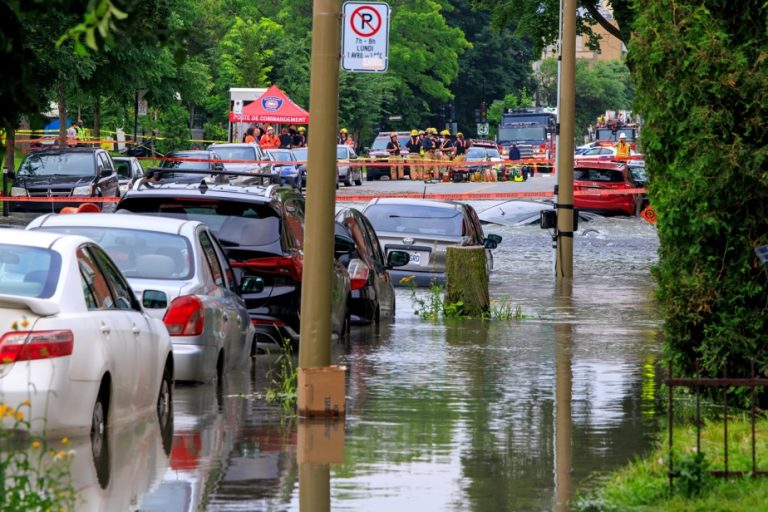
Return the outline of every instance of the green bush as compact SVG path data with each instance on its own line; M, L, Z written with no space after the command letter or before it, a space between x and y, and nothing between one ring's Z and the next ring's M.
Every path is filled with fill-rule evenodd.
M158 151L163 154L177 150L189 149L191 145L190 139L191 133L189 126L189 112L185 107L177 103L172 103L160 112L158 122L159 127L162 137L158 140L157 145Z
M641 133L650 180L649 199L658 216L659 262L654 271L659 284L658 297L664 316L666 349L678 372L695 373L695 360L699 359L701 374L721 375L726 368L730 377L750 373L749 361L755 357L758 371L768 371L768 275L756 258L752 249L768 242L768 194L766 109L768 105L768 52L768 13L763 0L732 2L687 0L674 2L636 2L637 18L629 54L637 92L635 109L646 121Z

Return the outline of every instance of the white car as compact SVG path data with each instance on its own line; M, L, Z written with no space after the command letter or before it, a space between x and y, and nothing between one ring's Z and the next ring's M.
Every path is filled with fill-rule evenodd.
M174 363L170 338L163 322L145 313L125 279L107 254L95 243L85 237L8 229L2 231L0 242L0 401L20 412L26 425L6 415L0 424L5 428L22 428L52 436L65 432L72 434L91 432L92 437L102 440L108 425L125 423L156 410L162 426L170 422Z
M232 270L218 242L206 225L200 222L174 218L125 214L95 214L44 215L33 220L26 228L86 236L98 242L118 266L150 315L164 321L170 333L173 346L176 381L206 382L215 377L221 378L224 371L246 368L249 362L255 333Z
M611 146L595 146L579 154L574 155L574 160L579 160L612 159L616 157L616 148ZM635 151L630 149L630 156L636 156L639 154Z

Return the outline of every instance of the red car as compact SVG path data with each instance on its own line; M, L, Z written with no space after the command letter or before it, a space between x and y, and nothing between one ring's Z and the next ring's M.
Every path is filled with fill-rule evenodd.
M593 211L599 213L613 215L617 214L634 215L638 212L641 204L641 194L631 192L635 187L628 167L625 163L596 161L582 162L576 161L574 168L574 207L579 209Z

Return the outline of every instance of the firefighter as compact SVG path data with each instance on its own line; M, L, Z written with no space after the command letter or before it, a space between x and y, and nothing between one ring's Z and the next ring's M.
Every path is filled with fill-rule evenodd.
M338 140L337 141L338 144L343 145L353 146L354 145L353 140L349 137L348 132L346 128L341 128Z
M422 146L421 145L421 141L419 137L419 132L414 128L411 132L411 136L409 140L406 144L406 148L409 152L409 161L413 163L410 167L410 180L421 179L422 171L420 166Z
M626 158L630 156L631 152L631 148L630 144L626 140L626 134L624 133L619 134L619 139L616 145L616 158Z
M437 153L438 153L437 145L435 140L432 136L433 129L429 127L426 131L425 136L421 143L424 154L424 159L430 162L430 164L425 166L424 171L424 175L423 177L425 182L429 182L435 178L435 176L438 172L438 167L432 164L438 157Z
M390 140L387 144L386 148L389 155L389 161L391 162L390 169L391 174L390 179L395 180L403 179L403 166L401 162L401 149L397 134L398 133L390 133Z
M441 132L443 137L440 144L440 149L442 154L442 158L444 162L449 162L454 159L455 149L454 142L452 141L450 131L446 129ZM447 175L451 167L450 163L448 163L442 167L441 174L441 178L445 175Z

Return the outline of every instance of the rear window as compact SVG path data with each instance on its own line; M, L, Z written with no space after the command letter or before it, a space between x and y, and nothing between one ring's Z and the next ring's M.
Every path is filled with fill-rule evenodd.
M267 204L249 203L214 199L180 198L153 198L136 196L123 199L118 208L138 213L156 215L199 221L207 225L224 247L251 246L264 246L279 243L281 239L281 225L278 212Z
M463 215L459 210L418 205L394 205L374 204L365 209L364 213L377 232L390 232L445 236L462 236Z
M210 167L210 160L208 156L204 154L188 154L180 153L167 155L168 160L163 160L161 164L161 168L168 169L191 170L202 170L207 171ZM194 160L192 161L187 161L186 159Z
M607 182L616 183L621 183L625 181L623 173L619 170L605 169L574 169L574 180L583 181Z
M61 258L59 254L52 250L40 248L5 244L0 244L0 294L36 298L50 298L53 294L58 283L61 266Z
M131 167L130 162L126 161L114 161L115 168L118 176L121 179L131 179Z
M87 237L99 243L126 278L164 279L173 280L188 279L193 276L192 250L189 242L183 237L179 235L142 230L76 226L43 227L42 230L68 234L75 234Z
M257 160L255 148L239 147L212 147L211 150L219 156L222 160L231 161L243 160L250 161Z

